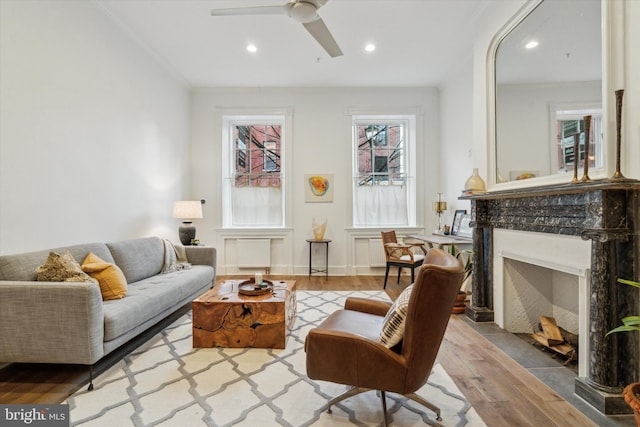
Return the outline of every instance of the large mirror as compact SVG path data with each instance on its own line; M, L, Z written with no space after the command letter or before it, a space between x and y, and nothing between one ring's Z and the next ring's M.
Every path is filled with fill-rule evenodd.
M590 172L602 169L604 161L602 107L602 83L601 0L543 0L502 39L498 45L495 60L495 144L496 183L526 179L534 179L560 174L573 174L575 161L582 172L584 161L589 161ZM589 145L585 146L585 116L591 116Z

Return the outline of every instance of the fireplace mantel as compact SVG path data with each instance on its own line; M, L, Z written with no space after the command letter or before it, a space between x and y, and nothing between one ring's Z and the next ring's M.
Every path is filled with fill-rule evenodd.
M621 180L603 180L491 192L461 197L471 201L474 259L472 304L467 310L467 316L478 322L493 321L493 229L502 229L575 236L591 241L591 252L589 304L589 341L590 347L588 377L576 380L576 393L605 414L626 413L628 409L619 395L625 385L639 380L638 368L640 359L636 334L615 334L605 337L607 331L619 325L622 317L640 312L637 289L616 283L618 277L639 280L640 274L640 180L625 179Z

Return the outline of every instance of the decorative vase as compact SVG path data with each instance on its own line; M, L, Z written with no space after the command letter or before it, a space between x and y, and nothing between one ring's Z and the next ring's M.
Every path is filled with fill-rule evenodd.
M633 410L636 423L637 426L640 427L640 383L636 382L626 386L623 392L623 396L625 401Z
M324 235L326 230L327 220L321 223L317 222L316 222L315 218L313 219L312 220L312 228L315 240L317 241L321 241L324 239Z
M480 193L486 191L486 187L485 183L481 177L480 177L478 172L478 168L473 168L473 174L469 177L465 183L465 187L464 188L465 192Z

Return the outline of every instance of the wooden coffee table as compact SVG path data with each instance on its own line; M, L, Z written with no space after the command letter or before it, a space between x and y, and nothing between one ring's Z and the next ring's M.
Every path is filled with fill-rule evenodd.
M226 280L217 282L214 287L192 302L193 327L193 347L219 347L242 348L247 347L284 349L289 335L294 325L297 312L295 281L284 281L272 280L274 292L259 296L247 296L238 294L237 289L242 280Z

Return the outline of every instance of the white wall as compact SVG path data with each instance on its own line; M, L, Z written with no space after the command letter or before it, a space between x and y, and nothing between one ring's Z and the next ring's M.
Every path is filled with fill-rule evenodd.
M91 241L110 241L148 235L158 235L177 239L177 222L171 218L172 202L181 197L189 185L188 164L189 137L188 118L188 91L149 54L125 34L117 24L92 2L82 1L28 2L4 1L0 2L0 186L0 253L12 253Z
M275 252L272 248L272 256L280 257L273 262L279 267L292 266L290 273L306 274L308 262L308 245L305 240L312 237L311 218L328 219L326 238L333 239L330 248L329 261L331 274L347 274L352 272L353 256L349 239L350 216L351 150L350 122L346 112L350 109L363 109L372 113L389 113L395 109L415 109L423 112L418 124L417 162L418 226L426 225L429 230L437 226L437 218L429 207L439 189L439 90L432 88L252 88L196 89L192 94L192 114L193 160L192 193L194 197L206 199L204 218L198 227L200 240L208 244L214 242L221 252L219 256L219 265L224 269L232 255L225 253L226 247L218 230L221 226L220 170L221 136L221 116L225 108L260 107L289 107L293 112L292 138L286 142L292 149L292 172L288 184L292 185L293 205L292 228L282 239L286 244ZM316 172L334 174L334 201L330 203L304 203L304 175ZM379 237L379 231L373 230L373 234Z
M451 224L455 210L463 209L470 213L470 202L465 200L458 200L466 181L473 172L473 113L472 109L473 101L473 75L472 58L470 54L468 58L456 71L450 75L450 79L444 83L441 89L441 123L442 135L441 162L443 166L441 174L442 185L448 205L448 210L443 216L444 223Z

